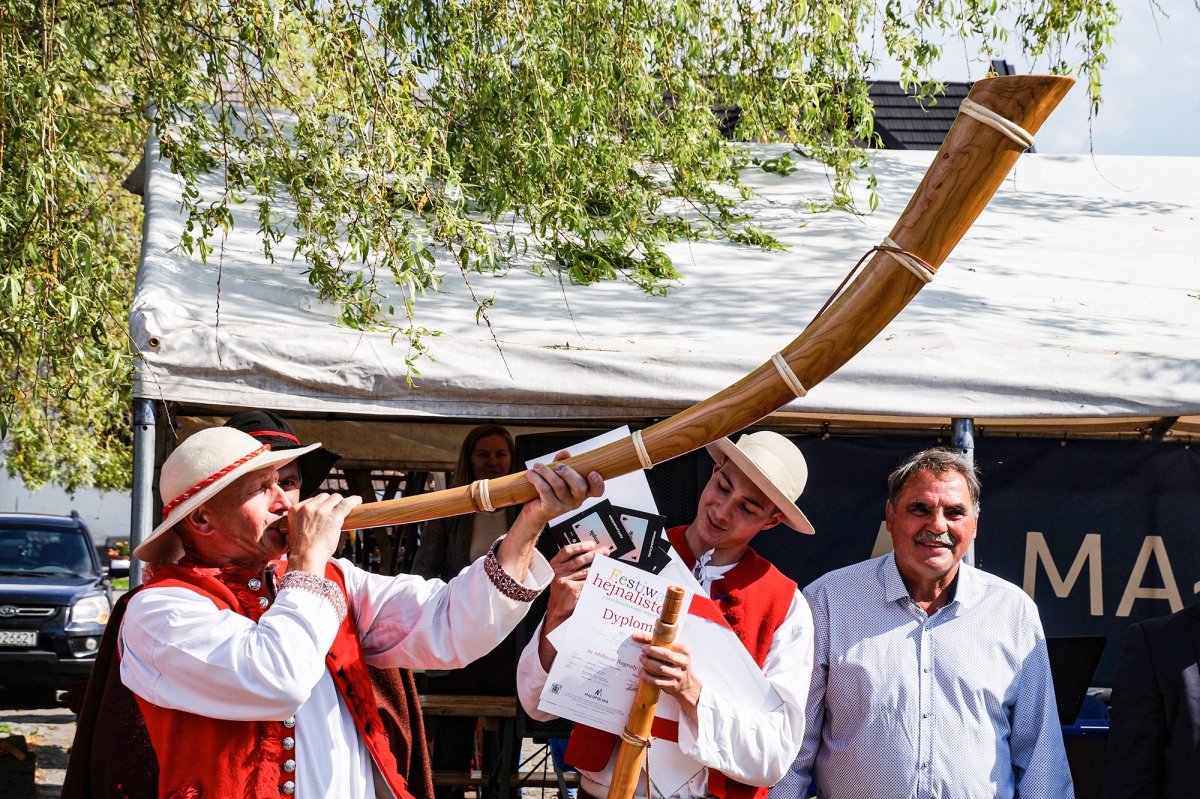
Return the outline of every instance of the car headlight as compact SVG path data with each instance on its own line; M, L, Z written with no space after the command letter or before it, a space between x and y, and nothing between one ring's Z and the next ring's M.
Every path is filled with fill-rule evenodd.
M96 624L105 624L109 619L111 607L107 598L103 595L85 596L75 602L70 611L70 624L77 624L91 623Z

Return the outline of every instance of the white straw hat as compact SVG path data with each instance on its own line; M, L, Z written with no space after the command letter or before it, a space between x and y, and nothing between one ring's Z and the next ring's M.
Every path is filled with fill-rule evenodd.
M781 434L767 431L741 435L736 445L727 437L707 445L707 450L719 464L729 459L766 494L784 515L787 525L802 533L815 534L814 528L794 502L803 492L809 473L804 456L796 446Z
M163 562L178 554L178 542L175 536L162 535L192 511L246 473L272 466L285 464L322 445L318 444L275 452L248 434L234 428L216 427L203 430L191 436L173 451L162 466L159 483L165 519L133 553L144 562L154 563Z

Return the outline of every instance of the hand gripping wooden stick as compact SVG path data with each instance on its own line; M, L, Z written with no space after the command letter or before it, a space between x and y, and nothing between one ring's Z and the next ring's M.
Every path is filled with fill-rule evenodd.
M633 704L620 744L608 793L606 799L632 799L647 751L650 745L650 733L660 694L660 688L639 681ZM670 648L677 634L679 617L685 592L681 587L670 586L667 590L661 613L654 627L651 645ZM647 767L647 799L651 797L649 771Z
M840 290L794 341L749 375L715 395L628 438L564 461L582 475L595 470L608 479L677 457L744 428L813 389L863 348L927 285L995 193L1036 132L1073 84L1069 77L1021 74L978 81L910 202L883 243L872 250L863 270ZM509 506L531 500L538 495L524 472L468 486L359 506L348 515L343 527L353 529L409 523Z

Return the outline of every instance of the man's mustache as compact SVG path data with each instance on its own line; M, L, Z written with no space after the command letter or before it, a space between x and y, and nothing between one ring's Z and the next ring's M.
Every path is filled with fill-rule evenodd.
M948 533L935 533L924 531L915 536L914 541L921 544L928 543L935 543L950 547L952 547L957 543L957 539Z

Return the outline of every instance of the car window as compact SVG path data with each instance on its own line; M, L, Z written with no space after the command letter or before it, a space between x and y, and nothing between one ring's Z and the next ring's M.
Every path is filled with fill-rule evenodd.
M0 529L0 572L12 574L71 575L94 576L95 572L92 559L88 550L90 543L83 535L70 531L57 531L40 529Z

